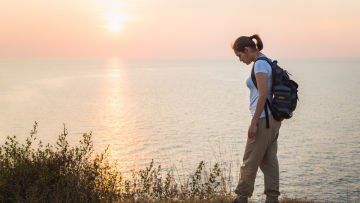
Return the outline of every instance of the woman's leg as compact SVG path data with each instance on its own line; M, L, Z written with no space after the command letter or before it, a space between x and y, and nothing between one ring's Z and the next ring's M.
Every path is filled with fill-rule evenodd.
M268 148L267 149L264 155L262 163L261 162L260 167L261 169L264 174L264 181L265 189L264 193L266 194L268 202L277 202L278 198L280 194L279 189L279 166L277 156L277 138L279 134L279 129L282 123L275 120L271 117L270 120L270 128L272 132L269 136L271 137Z
M266 122L265 117L259 120L259 124L255 138L248 138L247 141L245 150L243 158L243 163L240 169L240 175L239 182L235 191L236 194L241 197L251 197L254 189L254 184L256 176L257 171L259 166L262 161L269 142L269 136L267 136L270 130L266 128Z
M280 194L279 189L279 168L277 156L277 141L274 141L269 147L266 152L263 161L260 165L260 168L264 174L264 181L265 189L264 193L265 193L268 199L272 199L277 200L277 199Z

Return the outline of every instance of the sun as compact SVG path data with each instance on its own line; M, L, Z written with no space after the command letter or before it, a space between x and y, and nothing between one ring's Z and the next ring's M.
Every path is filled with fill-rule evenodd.
M105 25L105 28L110 31L114 32L118 32L122 29L122 25L120 23L116 22L109 22L109 23Z
M107 13L109 14L105 14L104 17L105 22L104 27L106 29L109 31L114 32L118 32L122 30L124 26L124 22L126 19L126 17L127 16L116 13Z

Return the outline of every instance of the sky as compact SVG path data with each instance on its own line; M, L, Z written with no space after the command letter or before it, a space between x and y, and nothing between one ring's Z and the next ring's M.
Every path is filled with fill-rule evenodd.
M135 58L223 58L234 57L230 46L237 37L244 35L248 36L257 33L263 39L264 47L263 53L273 56L289 58L360 57L360 0L354 0L237 0L107 0L0 0L0 58L11 57L106 57Z

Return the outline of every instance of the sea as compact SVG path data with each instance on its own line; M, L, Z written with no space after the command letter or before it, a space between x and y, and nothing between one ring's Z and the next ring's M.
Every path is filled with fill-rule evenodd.
M16 136L19 141L24 142L29 135L35 121L38 122L38 139L45 143L55 144L65 125L69 133L68 138L71 145L77 145L83 134L91 132L96 153L102 153L108 146L110 160L118 163L121 171L126 174L133 170L144 169L152 160L164 170L174 170L179 176L186 177L194 173L199 163L203 160L208 169L218 162L230 181L229 186L231 190L235 189L237 182L251 117L249 109L249 91L245 83L250 74L251 66L246 66L234 58L224 59L173 59L163 60L159 59L127 60L114 57L102 59L0 59L0 144L3 145L7 136ZM282 121L278 143L278 156L280 167L280 191L283 197L300 198L328 202L360 202L360 59L279 59L279 65L288 71L293 79L299 84L299 99L297 108L292 119ZM265 199L264 193L263 174L259 169L256 180L253 200L257 202Z

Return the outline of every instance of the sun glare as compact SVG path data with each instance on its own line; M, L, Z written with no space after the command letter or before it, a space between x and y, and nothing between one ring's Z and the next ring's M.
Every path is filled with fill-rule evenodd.
M106 29L112 32L118 32L123 29L124 19L125 21L126 17L127 16L114 13L110 14L111 13L104 15L105 22L105 26L104 24L105 29Z
M122 26L121 27L120 23L116 22L109 22L109 23L105 25L105 28L108 30L113 32L117 32L121 30Z

